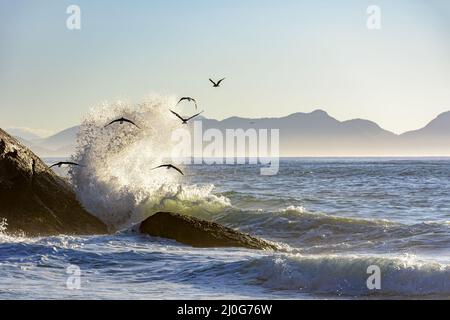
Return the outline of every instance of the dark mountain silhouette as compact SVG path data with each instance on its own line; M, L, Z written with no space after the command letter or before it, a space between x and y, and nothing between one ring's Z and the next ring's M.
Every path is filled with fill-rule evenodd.
M398 135L382 128L374 122L362 119L354 119L341 122L322 110L317 110L310 113L295 113L281 118L263 118L253 119L238 117L231 117L220 121L199 116L198 120L202 120L203 130L211 128L219 129L225 134L225 129L280 129L280 151L282 156L450 156L450 112L444 112L423 128ZM30 141L22 141L27 145L32 144L31 148L42 156L63 156L70 155L74 150L76 142L76 135L80 127L76 126L65 130L48 138ZM43 151L51 154L41 154L39 148Z

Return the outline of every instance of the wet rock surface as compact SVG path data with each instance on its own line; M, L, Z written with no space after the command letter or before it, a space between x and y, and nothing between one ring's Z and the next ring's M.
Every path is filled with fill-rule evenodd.
M6 233L23 233L28 236L44 236L64 234L73 235L103 234L107 232L107 227L98 219L87 212L80 204L70 186L50 169L35 155L26 147L4 131L0 129L0 221L6 218L7 226Z
M253 249L277 249L274 245L266 241L251 236L213 222L206 221L196 218L168 212L159 212L148 218L140 225L139 232L153 236L160 237L176 240L181 243L197 247L241 247Z

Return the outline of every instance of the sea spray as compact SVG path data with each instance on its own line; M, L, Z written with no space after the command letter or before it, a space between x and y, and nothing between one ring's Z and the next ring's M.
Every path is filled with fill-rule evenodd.
M4 243L21 242L28 240L23 232L14 232L14 234L8 233L7 231L8 223L6 218L2 218L1 220L0 218L0 244Z
M196 214L191 210L206 211L219 211L230 204L226 198L213 196L211 187L200 187L188 184L188 178L172 170L161 169L151 170L157 166L169 160L174 143L171 139L172 132L180 126L179 121L167 110L176 104L176 98L153 95L140 104L135 105L123 102L105 103L92 109L82 123L77 139L77 148L73 160L83 166L71 168L69 175L79 199L87 209L102 220L113 230L125 229L159 211L170 210L188 214ZM127 123L116 123L105 127L111 120L124 117L135 122L139 128Z
M0 234L6 233L5 232L7 229L7 224L8 226L7 219L4 218L0 220Z

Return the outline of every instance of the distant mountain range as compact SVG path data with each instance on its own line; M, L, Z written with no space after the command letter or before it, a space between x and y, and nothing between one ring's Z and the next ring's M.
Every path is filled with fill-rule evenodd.
M235 117L228 118L221 121L203 118L203 129L214 128L221 130L242 128L271 129L280 129L280 150L281 156L450 156L450 112L442 113L423 128L399 135L383 129L375 123L369 120L357 119L345 121L339 121L332 117L322 110L317 110L310 113L295 113L285 117L277 118L264 118L254 119ZM58 156L68 156L74 152L76 137L79 127L75 126L47 138L41 139L27 139L21 136L16 132L11 132L41 157Z
M41 157L66 157L74 153L76 145L76 137L79 130L79 126L75 126L64 130L58 133L46 138L41 138L37 136L30 138L26 138L21 136L19 131L15 130L6 129L6 131L18 139L22 143L33 151L33 152Z
M450 111L441 114L422 129L412 131L399 135L383 129L377 124L371 121L362 119L356 119L345 121L338 121L323 110L317 110L310 113L295 113L285 117L252 119L233 117L221 121L204 119L203 124L204 129L211 128L217 128L223 131L227 128L263 128L280 130L280 150L281 156L450 156Z
M41 137L30 129L26 128L23 128L17 127L15 128L7 128L6 130L10 135L23 138L30 141L38 139Z

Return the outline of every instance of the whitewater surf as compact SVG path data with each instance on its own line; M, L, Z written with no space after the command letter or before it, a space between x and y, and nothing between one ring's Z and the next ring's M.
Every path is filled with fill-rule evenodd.
M172 138L173 131L179 127L179 123L168 110L176 104L176 98L153 95L142 103L135 105L123 102L105 103L92 109L82 124L78 136L78 145L73 160L84 165L80 168L72 168L68 173L80 201L89 211L106 223L113 230L123 230L159 211L173 211L185 214L194 214L198 215L221 212L225 207L230 206L229 200L224 197L212 194L213 185L196 186L190 183L171 171L153 169L171 158L172 149L176 142ZM133 126L112 126L104 127L105 121L122 117L133 119L139 124L139 129Z

